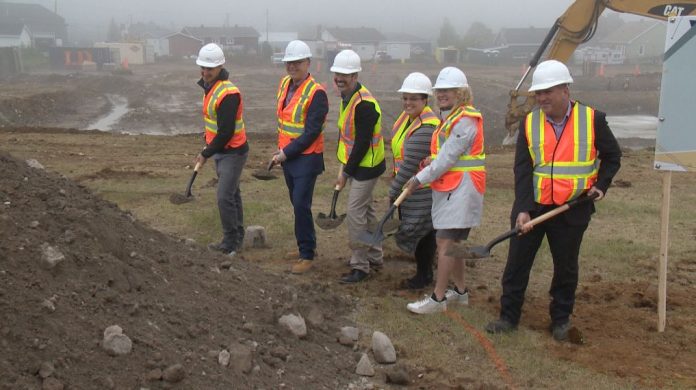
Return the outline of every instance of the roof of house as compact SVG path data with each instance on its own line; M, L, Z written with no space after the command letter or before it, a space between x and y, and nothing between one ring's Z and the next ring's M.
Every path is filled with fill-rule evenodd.
M189 39L198 41L202 43L203 41L202 39L195 37L194 37L183 32L176 32L174 33L173 33L163 36L162 39L168 39L177 36L181 36Z
M495 41L495 45L506 45L510 46L515 45L538 45L542 43L549 30L548 28L542 28L528 27L526 28L502 28L498 34Z
M153 38L161 38L171 34L173 30L166 29L152 22L146 23L142 23L138 22L140 23L135 23L128 26L128 31L129 35L142 39Z
M372 28L361 27L357 28L344 28L334 27L325 29L336 39L343 42L377 42L382 41L386 38L376 29Z
M38 4L27 4L0 2L0 25L13 22L22 22L28 26L31 31L43 31L52 30L58 27L65 28L65 22L64 18L44 7Z
M407 33L384 33L385 41L392 42L416 43L428 42L430 40Z
M634 22L628 22L623 25L608 35L600 41L600 43L607 44L630 44L637 39L658 27L664 36L666 28L664 22L648 21L636 21Z
M0 23L0 36L20 36L25 28L25 24L20 22L9 22L7 23Z
M217 38L221 37L234 38L257 38L261 35L252 27L244 26L218 27L209 27L201 26L199 27L184 27L182 32L197 38L204 38L213 37Z

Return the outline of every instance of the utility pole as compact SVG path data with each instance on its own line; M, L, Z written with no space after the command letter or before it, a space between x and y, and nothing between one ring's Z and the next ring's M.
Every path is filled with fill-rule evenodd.
M266 12L266 42L270 44L269 39L269 11L267 7Z

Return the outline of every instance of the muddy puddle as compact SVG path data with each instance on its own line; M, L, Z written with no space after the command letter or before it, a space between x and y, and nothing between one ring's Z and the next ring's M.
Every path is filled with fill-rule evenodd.
M125 115L130 111L127 98L119 95L107 94L106 98L112 106L111 111L106 115L100 118L86 127L86 129L93 129L105 131L112 130L114 127L121 119Z

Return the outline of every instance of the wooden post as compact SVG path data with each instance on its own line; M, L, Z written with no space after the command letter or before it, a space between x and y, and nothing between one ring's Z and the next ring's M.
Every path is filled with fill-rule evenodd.
M661 238L659 262L658 273L658 332L664 332L666 323L666 308L667 286L668 244L670 202L671 180L672 171L667 171L663 174L662 181L662 198L661 221Z

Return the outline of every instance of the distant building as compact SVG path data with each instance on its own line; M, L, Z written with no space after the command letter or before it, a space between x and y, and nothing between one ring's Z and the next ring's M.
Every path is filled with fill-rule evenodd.
M207 27L201 26L199 27L186 27L182 29L182 33L201 40L204 44L211 43L215 43L221 46L224 50L248 54L257 54L259 47L259 40L260 34L252 27L243 26L221 27Z
M500 59L511 60L517 60L521 62L526 62L531 59L543 41L549 30L548 28L541 28L530 27L526 28L502 28L496 37L493 46L499 51L498 55Z
M385 39L380 46L385 52L389 59L396 60L406 60L414 58L421 58L430 57L432 54L432 44L429 40L407 33L389 33L385 35Z
M325 42L325 46L327 55L327 60L331 63L336 54L342 49L349 48L355 51L360 57L362 61L371 61L374 59L380 44L386 39L379 31L374 28L367 28L363 27L357 28L337 28L326 28L321 33L321 39Z
M168 43L168 50L170 56L178 58L196 56L203 45L203 40L181 32L177 32L164 37L163 37Z
M0 2L0 27L8 24L23 23L26 27L32 39L34 46L44 48L55 46L62 46L67 39L67 26L64 19L60 16L46 8L37 4L25 4Z
M262 34L259 41L262 43L268 42L271 48L273 53L285 52L284 51L286 47L289 42L298 39L298 32L269 32L266 34Z
M666 34L666 26L664 22L646 21L628 22L608 35L599 42L599 46L622 52L625 62L634 64L643 63L659 63L664 53L664 46Z
M14 23L0 23L0 47L19 47L26 48L32 46L32 37L26 25L20 22L16 22Z
M141 42L145 45L147 54L149 55L151 50L155 58L170 55L169 50L169 41L165 37L170 36L173 32L170 30L165 29L153 23L134 23L127 27L126 37L126 41Z

